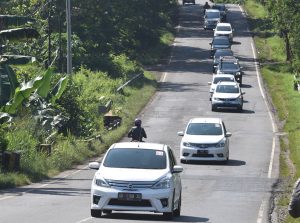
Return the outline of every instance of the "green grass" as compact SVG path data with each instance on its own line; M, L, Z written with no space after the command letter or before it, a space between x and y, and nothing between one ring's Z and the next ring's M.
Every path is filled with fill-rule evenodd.
M280 178L284 181L285 190L280 194L280 198L277 202L277 208L287 213L287 207L294 182L300 175L300 93L293 90L293 74L291 64L285 62L285 46L283 40L278 36L276 31L273 26L271 21L267 18L267 14L265 9L255 1L247 0L245 3L246 10L250 16L249 21L251 29L254 33L256 46L259 53L259 59L263 66L261 70L262 76L267 89L271 96L273 104L277 112L278 119L283 124L282 129L278 130L288 133L285 138L281 138L280 143L281 150L280 155ZM290 167L286 157L289 153L289 157L295 168L295 173ZM285 222L288 223L299 222L287 215Z

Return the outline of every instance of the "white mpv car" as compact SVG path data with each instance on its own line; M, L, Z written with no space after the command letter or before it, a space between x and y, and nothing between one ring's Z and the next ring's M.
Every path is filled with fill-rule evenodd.
M214 36L227 36L232 43L233 39L233 30L230 23L218 23L215 29L214 30Z
M180 166L176 165L176 160L171 148L167 145L151 143L127 142L113 144L106 153L101 164L97 162L91 162L88 166L92 169L97 169L91 187L91 217L101 217L102 213L109 214L113 211L145 211L162 213L168 219L172 219L173 216L180 216L181 206L181 196L182 188L180 174L184 169Z
M178 135L183 137L180 144L180 159L182 163L186 163L188 161L225 161L225 162L229 160L229 138L232 134L226 130L225 126L223 122L220 118L194 118L189 121L184 132L178 132Z

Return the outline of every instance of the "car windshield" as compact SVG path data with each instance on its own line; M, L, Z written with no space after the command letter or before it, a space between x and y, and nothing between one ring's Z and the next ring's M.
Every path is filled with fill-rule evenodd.
M225 63L223 62L221 66L222 70L238 70L239 68L238 64L234 63Z
M214 5L213 4L212 9L217 9L221 11L225 11L225 6L223 5Z
M239 93L239 87L236 85L218 85L216 89L216 92L221 93Z
M103 164L105 167L118 168L124 168L145 169L165 169L166 167L166 154L164 151L160 150L145 149L137 148L139 149L131 148L114 148L116 149L111 149L108 153L105 159Z
M224 50L217 50L215 54L215 58L219 58L221 56L233 56L233 52L230 50L222 51Z
M226 81L233 82L234 81L234 77L215 77L213 83L216 84L221 81Z
M191 135L222 135L222 128L220 124L218 123L190 123L188 126L186 133L186 134Z
M231 31L231 27L229 26L217 26L217 31Z
M213 40L213 44L218 45L229 45L229 40L224 38L220 39L218 38Z
M206 18L211 19L218 19L220 17L220 13L218 12L207 12L206 14Z

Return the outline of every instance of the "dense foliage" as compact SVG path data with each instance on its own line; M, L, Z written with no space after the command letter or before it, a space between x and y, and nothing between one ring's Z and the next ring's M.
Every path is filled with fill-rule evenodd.
M172 31L176 16L177 0L165 0L161 1L153 0L114 0L110 1L102 0L72 0L72 20L73 58L74 66L78 68L83 65L92 70L102 70L113 76L120 76L113 64L114 57L123 54L134 60L144 62L152 48L162 45L160 36L167 30ZM49 63L56 57L56 66L64 72L66 51L65 44L66 46L65 1L57 0L24 0L21 5L19 1L15 1L11 0L7 6L0 9L0 13L14 14L26 16L31 16L37 20L35 25L42 36L39 41L29 42L26 44L10 45L7 51L17 54L22 54L30 52L41 62Z

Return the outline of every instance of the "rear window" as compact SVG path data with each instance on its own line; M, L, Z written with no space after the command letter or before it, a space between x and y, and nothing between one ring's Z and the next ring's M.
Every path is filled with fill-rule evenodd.
M229 26L217 26L217 31L231 31L231 27Z
M218 123L190 123L187 129L186 134L191 135L222 135L222 126Z
M234 81L234 77L215 77L213 83L216 84L221 81L224 81L222 82L226 81L233 82Z
M220 18L220 12L207 12L206 15L207 18L210 19Z
M116 149L111 149L108 153L105 159L103 164L105 167L120 168L124 168L145 169L165 169L166 167L166 155L164 151L160 150L143 149L123 148L114 148Z

